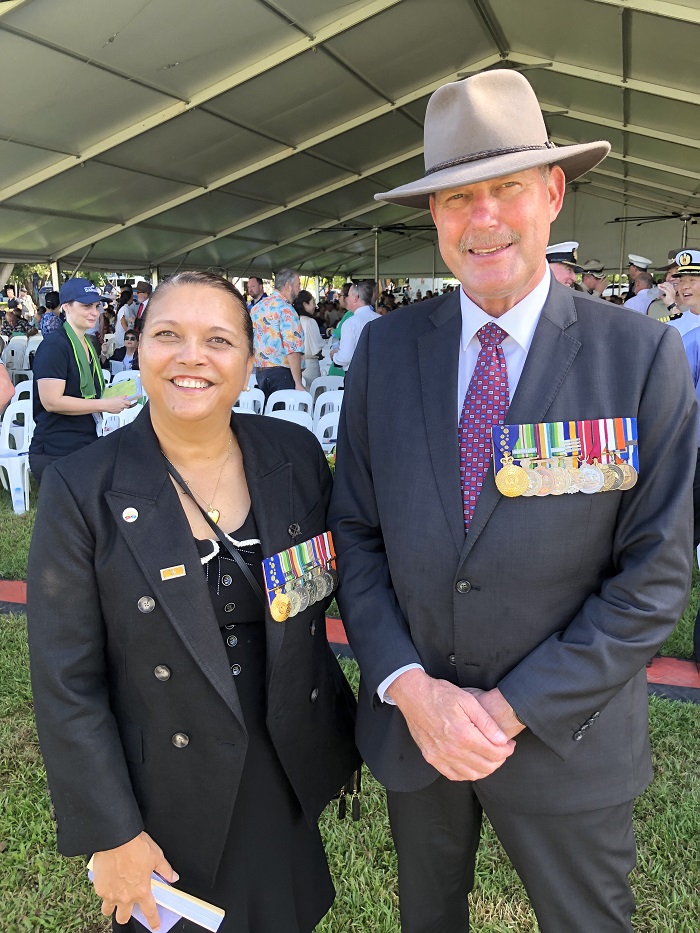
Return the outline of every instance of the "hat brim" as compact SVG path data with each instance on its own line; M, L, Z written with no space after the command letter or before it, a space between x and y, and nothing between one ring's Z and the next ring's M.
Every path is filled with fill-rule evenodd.
M679 268L677 272L672 274L670 278L679 278L683 276L700 276L700 267L695 266L690 268Z
M374 194L374 199L416 208L429 208L430 195L437 191L480 182L549 164L559 164L565 173L567 182L573 181L600 163L609 153L611 146L607 141L596 141L590 143L510 153L443 169L416 181L385 192Z

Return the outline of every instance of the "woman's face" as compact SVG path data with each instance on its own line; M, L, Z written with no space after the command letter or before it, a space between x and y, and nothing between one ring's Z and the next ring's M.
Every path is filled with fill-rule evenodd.
M141 381L149 397L152 410L188 421L198 421L212 416L228 414L247 383L253 367L253 361L243 327L242 312L233 298L220 290L208 286L184 284L167 291L149 304L146 322L138 345Z
M303 307L308 315L311 316L314 314L316 307L316 300L312 297L310 301L304 303Z

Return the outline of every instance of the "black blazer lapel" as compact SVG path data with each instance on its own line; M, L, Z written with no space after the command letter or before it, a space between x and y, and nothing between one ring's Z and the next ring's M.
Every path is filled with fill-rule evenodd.
M423 408L431 461L445 515L457 552L462 550L464 543L463 509L459 468L458 426L456 416L456 407L461 329L459 292L453 292L431 314L430 319L434 327L418 339L418 352Z
M569 290L552 279L550 290L542 310L516 391L506 416L505 424L536 423L543 422L567 374L580 347L580 341L565 330L576 321L575 306ZM465 560L502 497L496 486L492 464L487 473L461 553L461 563Z
M253 416L234 416L231 421L242 453L245 473L264 557L270 556L306 539L305 530L301 528L301 537L294 539L290 536L289 528L302 517L294 514L293 475L292 464L273 447L263 433L258 430ZM266 600L265 613L267 656L267 678L269 682L273 666L281 648L287 627L285 623L278 623L273 620Z
M122 429L115 467L113 487L105 495L116 524L153 591L157 604L163 608L196 663L239 720L244 725L242 712L209 594L199 555L188 522L167 472L146 408L132 424ZM160 571L184 564L185 575L163 580ZM139 512L136 520L128 522L123 518L124 509L135 509Z

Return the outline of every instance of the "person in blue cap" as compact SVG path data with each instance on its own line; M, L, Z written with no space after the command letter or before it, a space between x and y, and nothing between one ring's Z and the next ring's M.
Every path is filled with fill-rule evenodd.
M62 326L44 338L37 349L33 369L36 390L33 396L33 409L35 428L29 451L30 470L39 484L45 468L54 461L82 448L97 439L97 423L102 412L118 413L131 405L126 396L102 399L104 380L99 359L90 340L86 338L86 332L93 328L102 310L101 293L91 281L81 278L72 278L61 287L58 297L66 319Z

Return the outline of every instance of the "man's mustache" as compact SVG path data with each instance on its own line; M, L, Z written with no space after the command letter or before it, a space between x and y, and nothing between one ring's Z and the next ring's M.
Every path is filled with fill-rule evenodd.
M457 248L458 252L465 253L474 249L491 249L505 246L520 242L522 236L513 230L507 230L497 233L473 235L466 235L461 238Z

